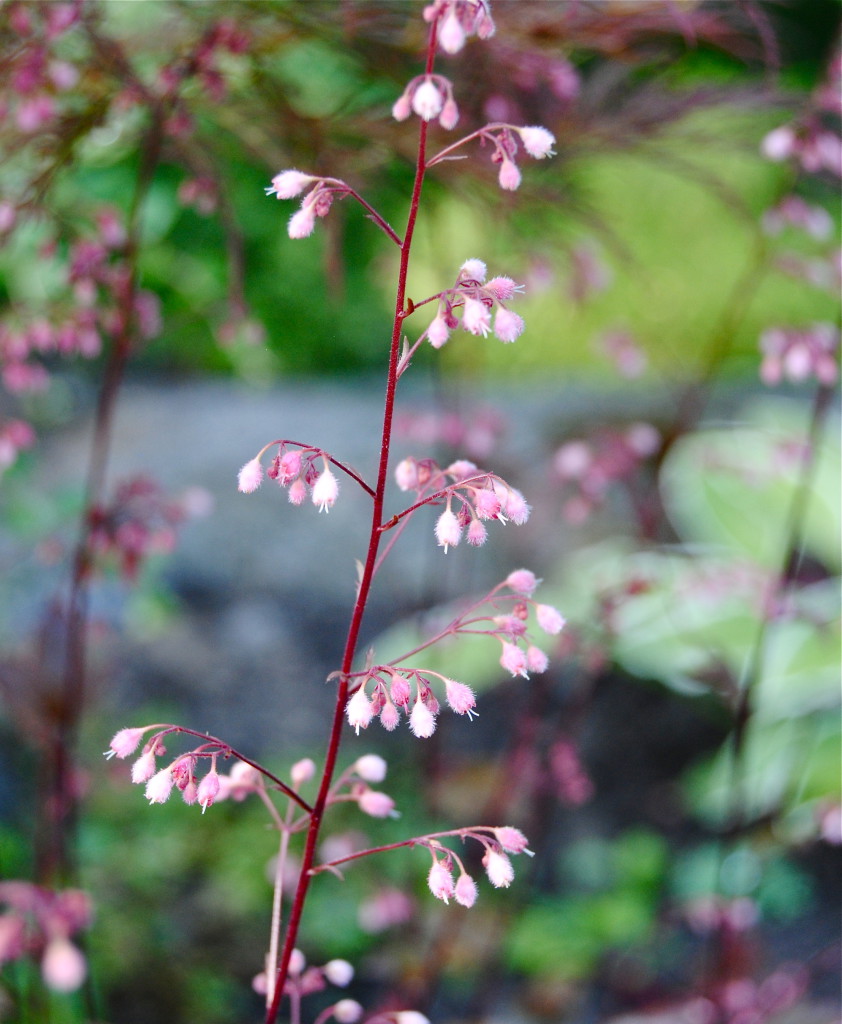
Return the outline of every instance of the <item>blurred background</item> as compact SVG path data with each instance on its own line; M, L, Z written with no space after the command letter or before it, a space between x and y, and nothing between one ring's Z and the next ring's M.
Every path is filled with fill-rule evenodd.
M522 827L536 853L502 894L483 883L475 908L443 907L426 892L427 857L412 849L365 861L314 885L300 944L311 963L345 956L358 972L347 993L373 1010L412 1006L437 1023L829 1024L839 1019L840 780L838 351L839 347L840 9L832 0L512 0L493 4L497 34L437 63L453 82L461 117L454 137L433 125L434 148L489 121L546 126L557 138L553 160L523 160L521 189L502 193L487 147L429 172L408 284L415 302L452 285L467 257L526 285L515 306L528 328L513 346L457 332L440 352L423 345L400 386L395 457L469 458L523 490L534 511L526 526L493 524L483 550L436 548L433 513L417 516L377 581L362 638L381 661L417 642L437 613L525 565L545 580L538 598L559 606L569 624L545 645L551 667L526 681L507 678L488 639L438 650L431 665L479 691L479 720L442 716L434 738L348 730L341 764L374 750L386 757L400 820L372 821L349 804L331 811L332 854L480 821ZM0 5L0 698L0 1021L225 1024L261 1018L251 979L261 968L270 921L273 837L259 803L224 801L203 815L176 802L147 808L124 763L100 758L118 727L170 721L215 734L284 776L300 756L322 757L332 690L366 535L367 507L347 484L328 518L288 504L282 491L237 494L236 471L270 440L285 436L319 446L371 477L376 462L397 260L391 246L351 201L337 203L308 240L290 241L285 224L297 206L263 195L273 175L286 167L345 179L401 232L411 186L418 121L394 122L390 107L421 66L426 27L414 2L82 1ZM88 961L82 968L49 969L57 939L70 937ZM429 324L425 307L405 322L411 341ZM313 995L305 1021L339 996L335 991Z

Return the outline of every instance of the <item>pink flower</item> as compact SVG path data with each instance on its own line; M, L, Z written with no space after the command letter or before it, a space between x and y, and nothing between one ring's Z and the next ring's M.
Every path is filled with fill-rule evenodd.
M429 738L434 732L436 727L435 718L430 710L419 697L416 701L409 718L410 729L417 738Z
M470 258L463 263L460 269L460 278L468 281L472 281L480 284L485 281L487 270L486 264L482 260L475 258Z
M528 520L531 509L520 492L514 488L510 488L505 496L503 504L504 510L507 516L517 525L522 525Z
M531 644L527 649L526 655L527 667L528 671L540 673L545 672L549 664L547 656L542 650Z
M406 120L410 116L412 109L410 99L406 91L404 92L393 105L392 110L392 116L398 121Z
M240 469L238 477L238 490L243 493L253 493L260 485L263 478L263 468L258 458L254 458L247 463Z
M461 538L461 527L455 514L448 507L441 515L436 523L435 532L438 545L443 547L446 553L449 546L457 546Z
M466 537L469 544L473 546L481 546L486 542L488 534L486 528L480 519L473 519L468 527Z
M333 959L324 965L323 972L326 979L332 984L338 987L346 987L354 977L354 968L349 962L343 959Z
M278 173L272 180L271 187L266 189L267 195L276 195L278 199L290 199L298 195L312 182L316 180L314 177L293 169Z
M427 330L427 339L434 348L439 349L447 342L450 333L443 316L440 312L433 320Z
M485 286L487 290L491 292L498 301L508 301L512 299L518 291L523 291L523 286L517 285L511 278L504 276L498 276L488 281Z
M360 810L364 813L377 818L395 817L395 801L385 793L372 790L366 790L358 796L358 803Z
M449 705L456 714L468 714L470 718L476 705L475 696L471 688L465 684L445 678L446 699Z
M162 804L167 801L174 784L173 774L171 768L166 768L159 771L149 779L146 786L145 795L146 799L151 803L158 803Z
M476 513L481 519L493 519L497 517L501 510L501 504L500 500L494 491L489 488L485 488L476 492L474 500L474 505Z
M79 949L65 937L58 936L50 939L46 946L41 963L41 971L44 982L48 988L58 992L72 992L77 990L83 983L87 974L87 967L85 958Z
M408 704L411 696L411 689L408 681L398 674L392 676L390 687L390 693L392 701L399 706L404 706Z
M406 458L397 465L395 471L395 479L398 486L402 491L415 490L418 486L418 467L416 461L412 458Z
M518 645L503 641L503 647L500 659L500 665L514 676L520 675L528 678L526 655Z
M307 488L303 479L299 478L291 483L288 490L288 501L292 504L297 506L302 504L306 498L307 494Z
M315 214L312 205L303 206L303 207L293 214L288 223L288 234L291 239L302 239L307 237L312 234L315 224Z
M450 897L454 896L455 892L453 879L450 871L439 860L434 860L433 864L428 875L428 883L430 890L435 897L447 903Z
M761 146L761 152L768 159L775 162L780 162L791 156L794 151L796 138L793 130L788 124L773 130L764 137Z
M361 1020L364 1010L363 1005L352 999L342 999L335 1004L332 1009L332 1015L337 1024L356 1024Z
M315 776L316 768L315 762L309 758L303 758L295 763L291 768L290 773L290 778L294 787L299 788Z
M455 127L459 119L459 112L458 107L455 101L452 97L448 97L444 104L442 111L439 117L439 124L446 130L450 131Z
M494 324L494 332L500 340L506 343L510 343L516 340L522 333L525 327L523 319L517 314L501 306L496 313Z
M465 299L462 321L462 327L466 330L475 335L487 336L490 329L490 312L486 305L480 300L469 297Z
M499 184L502 189L512 191L517 190L521 182L521 174L516 164L507 158L503 158L498 175L498 180Z
M527 838L520 830L510 826L504 826L493 829L496 838L505 852L514 854L529 853L528 848L528 842Z
M535 608L537 621L541 629L549 635L557 635L564 628L566 621L559 611L555 607L544 604L537 604Z
M139 728L126 728L121 730L114 736L109 745L109 750L105 754L106 758L111 758L115 756L121 759L125 758L130 754L134 752L146 730Z
M286 485L297 478L301 471L302 458L300 450L291 450L284 453L279 460L277 468L277 480L282 485Z
M459 20L455 7L451 7L447 15L441 23L439 30L438 41L442 49L449 54L455 54L461 50L465 44L466 34Z
M556 140L552 133L540 126L532 126L519 129L524 148L529 155L536 159L541 159L554 155L552 148Z
M203 813L208 807L212 806L219 793L220 787L219 777L214 766L204 777L199 784L197 794L197 798Z
M338 481L327 464L324 470L317 479L312 489L312 502L319 507L319 511L328 511L335 503L339 491Z
M472 877L463 872L460 875L455 886L454 895L457 902L461 905L469 908L473 906L476 901L478 894L477 886Z
M349 723L359 735L360 728L367 728L373 717L370 700L367 695L364 688L360 687L351 697L346 706L346 714Z
M396 728L400 720L400 713L391 701L387 701L380 713L380 722L382 727L390 732Z
M492 850L487 850L483 858L483 864L490 882L494 886L498 888L507 888L514 878L514 870L510 861L505 854Z
M146 782L154 776L156 769L155 752L154 748L143 753L134 763L131 770L131 779L133 783L138 784Z
M511 572L507 577L505 581L506 585L517 593L527 597L531 596L539 582L536 576L531 571L524 569L519 569Z
M353 767L354 772L362 779L371 783L380 783L385 779L387 771L387 763L381 756L374 754L367 754L358 758Z
M442 111L443 103L441 92L435 83L429 78L425 78L414 91L411 102L412 110L425 121L437 118Z

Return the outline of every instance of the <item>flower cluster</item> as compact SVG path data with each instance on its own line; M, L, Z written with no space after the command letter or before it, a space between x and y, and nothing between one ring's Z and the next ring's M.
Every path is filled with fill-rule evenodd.
M417 76L410 81L402 94L392 107L392 116L399 121L406 120L413 112L424 121L438 120L439 124L446 130L452 130L459 121L459 111L453 95L452 84L446 77L438 74L426 74Z
M434 409L424 407L396 413L395 420L395 433L416 443L431 446L439 443L466 451L471 457L484 458L492 453L506 426L505 419L493 405L473 405L461 411Z
M399 817L394 801L388 794L371 788L371 783L379 784L385 779L387 771L387 762L377 754L370 753L360 757L332 784L328 802L333 803L345 801L355 802L363 813L376 818Z
M495 888L507 888L514 879L514 869L509 856L524 853L531 856L525 835L518 829L509 826L462 829L450 834L457 835L463 840L472 839L482 844L484 848L482 863L489 881ZM437 838L430 838L418 844L427 846L432 856L432 865L428 874L428 885L433 895L447 904L452 897L462 906L473 907L479 893L476 883L466 870L462 859L453 851L441 844ZM454 864L459 868L459 879L453 879Z
M0 903L5 907L0 916L0 966L28 955L40 960L41 974L45 984L55 992L73 992L82 985L87 974L87 965L84 955L69 937L89 925L93 913L88 895L79 890L50 891L24 881L0 881Z
M399 725L402 712L406 717L411 731L417 738L429 738L434 732L441 705L433 689L434 681L443 686L445 703L456 713L471 718L476 714L476 698L470 687L429 668L406 667L400 664L401 658L388 665L373 665L357 675L362 680L349 699L345 709L348 722L358 732L378 716L382 727L391 732ZM528 624L531 609L539 627L547 635L557 635L565 627L565 619L555 607L535 601L532 596L540 582L530 570L520 569L514 571L485 598L464 611L436 636L403 658L430 646L442 637L460 634L480 634L497 637L501 644L500 666L513 675L528 678L529 672L544 672L548 666L548 656L532 642ZM490 603L491 609L480 615L476 609Z
M253 493L263 481L262 455L270 448L277 444L278 450L267 471L269 478L277 481L279 485L288 489L288 499L292 505L301 505L309 493L313 503L321 511L327 511L335 504L339 489L338 480L330 468L331 458L321 450L305 446L288 447L286 442L273 442L263 448L260 453L241 468L238 477L238 490L244 493ZM321 460L321 469L316 463Z
M395 470L395 478L400 490L415 490L419 497L428 496L421 504L426 503L431 492L438 491L447 506L437 519L435 530L436 542L445 550L458 545L465 530L468 543L480 547L488 539L485 522L495 520L505 524L509 519L519 526L527 521L531 510L522 493L495 474L481 470L469 460L457 460L442 470L433 459L417 459L409 456L398 464Z
M469 259L462 265L455 285L434 297L438 300L437 313L424 335L434 348L440 348L448 341L451 331L459 326L471 334L486 337L492 329L496 336L505 343L514 342L522 333L525 326L523 319L508 308L507 303L523 290L523 286L517 284L509 277L499 276L486 281L487 270L485 262L478 259ZM491 317L496 308L493 327ZM456 316L461 309L461 322Z
M769 328L761 334L760 347L763 354L760 370L760 378L769 386L779 384L784 378L796 384L813 377L825 386L834 386L838 376L837 356L840 345L840 331L831 324L819 322L806 329Z
M294 949L290 959L288 975L285 984L284 993L297 999L325 990L329 984L341 988L347 988L354 976L354 967L345 959L334 959L321 966L307 965L305 955L298 949ZM363 1008L357 1001L350 999L341 999L320 1014L319 1021L325 1022L331 1018L340 1024L355 1024L362 1019ZM252 979L252 987L258 994L266 995L270 985L265 970Z
M135 580L145 558L152 554L171 552L175 543L177 527L189 516L198 516L208 511L212 500L209 494L200 488L190 488L178 499L168 498L157 483L142 475L118 484L113 500L107 505L97 505L89 510L90 550L99 559L116 558L121 575L128 580Z
M437 22L437 41L443 51L452 55L458 53L464 46L467 37L474 35L483 40L490 38L496 30L491 15L488 0L436 0L423 9L423 18L428 23Z
M295 198L309 188L298 211L292 215L288 223L288 234L291 239L303 239L312 234L315 226L315 219L327 216L335 199L354 193L345 182L338 179L314 176L292 169L288 169L281 172L274 177L270 186L265 189L266 195L275 195L279 200Z
M590 440L575 440L564 443L554 454L554 470L564 484L575 485L577 493L565 501L563 512L567 522L583 523L603 502L611 484L634 479L643 462L651 458L661 449L662 439L656 428L647 423L636 423L623 430L605 432Z

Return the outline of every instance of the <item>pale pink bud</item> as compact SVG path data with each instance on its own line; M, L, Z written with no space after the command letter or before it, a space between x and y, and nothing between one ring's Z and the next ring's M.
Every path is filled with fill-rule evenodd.
M531 645L527 648L526 657L528 671L540 673L545 672L549 664L548 656L540 649L535 646Z
M416 461L411 457L403 460L395 467L395 479L398 486L402 491L406 491L416 489L418 485L418 469Z
M81 986L87 974L87 967L85 958L79 949L65 937L54 937L47 943L41 963L41 971L44 982L48 988L58 992L73 992Z
M542 159L555 154L552 148L556 140L552 133L540 126L532 126L519 129L524 148L529 155L536 159Z
M513 298L517 292L523 290L523 286L518 285L510 278L506 276L497 276L487 282L485 288L492 293L497 300L502 301L507 301Z
M288 501L292 504L297 506L302 504L306 498L307 494L307 488L303 479L299 478L291 483L288 490Z
M546 633L551 635L555 635L561 632L567 622L555 607L544 604L538 604L535 608L537 621L541 629Z
M312 234L315 224L315 214L311 204L298 210L290 219L288 223L288 234L291 239L302 239L307 237Z
M387 763L381 756L374 754L367 754L358 758L353 767L354 772L361 778L370 783L380 783L385 779L387 771Z
M449 54L455 54L463 48L466 36L463 28L456 13L455 7L451 7L447 15L442 21L439 29L438 40L442 50Z
M334 1020L340 1024L356 1024L361 1020L364 1010L362 1005L353 999L343 999L336 1003L333 1008L332 1013Z
M277 468L277 480L282 485L286 485L297 478L301 471L301 465L302 459L300 450L291 450L284 453L279 460Z
M392 116L398 121L406 120L412 112L412 108L409 96L404 92L393 105L392 110Z
M460 268L460 277L468 281L473 281L481 284L485 280L487 272L486 264L482 260L475 258L470 258L464 262Z
M502 826L493 829L494 834L504 851L514 854L529 853L528 848L528 839L520 830L510 826Z
M296 762L292 767L290 771L290 778L294 787L298 788L310 780L315 776L316 768L315 762L310 758L305 758Z
M527 678L527 670L526 655L518 645L503 641L502 653L500 659L500 665L514 676L522 675Z
M159 771L149 779L146 786L145 795L146 799L151 803L158 803L162 804L167 801L173 787L174 783L172 772L170 768L166 768Z
M474 518L471 522L468 527L466 535L467 542L473 546L482 546L486 541L488 536L486 528L480 519Z
M446 553L449 546L457 546L460 541L462 531L457 518L455 514L448 507L441 515L437 521L435 529L435 533L438 545L443 547Z
M294 948L290 957L288 969L291 975L300 976L306 966L306 959L303 953L298 948Z
M335 476L327 466L317 479L313 487L312 496L313 503L319 507L319 511L328 511L335 504L339 489L338 482Z
M449 705L456 714L468 714L470 718L476 705L475 696L471 688L466 684L450 679L445 679L446 698Z
M506 855L493 850L487 850L482 861L490 882L494 886L507 888L514 879L514 868Z
M501 306L496 313L494 324L494 332L500 340L506 343L510 343L516 340L524 330L525 324L522 318L517 314Z
M450 131L455 127L459 120L459 112L458 107L455 101L452 97L448 97L444 104L442 111L439 117L439 122L443 129Z
M511 572L505 580L505 584L517 593L527 597L531 596L540 581L531 571L524 569L519 569Z
M408 704L411 696L411 689L408 681L400 675L396 674L392 676L390 688L390 693L392 701L399 706L404 706Z
M204 777L198 785L197 797L203 813L208 807L212 806L219 793L220 787L219 777L215 768L212 768Z
M465 299L462 321L462 328L475 335L487 336L490 329L490 312L487 306L480 300L469 297Z
M513 191L517 189L521 182L521 174L516 164L511 160L504 158L501 163L498 175L498 181L501 188L505 190Z
M152 749L144 753L134 763L131 770L131 779L133 783L138 784L146 782L154 775L156 770L155 751Z
M109 745L109 749L105 754L106 758L116 757L123 759L135 751L145 731L144 729L138 728L126 728L121 730L114 736Z
M429 738L434 732L436 727L434 715L419 697L416 701L410 716L409 722L410 728L414 735L418 738Z
M381 818L396 816L394 811L395 805L394 800L386 794L381 792L371 790L367 790L359 795L358 800L359 809L364 813L374 817Z
M254 458L248 462L240 469L238 477L238 490L243 493L253 493L260 485L263 478L263 468L258 458Z
M333 959L325 964L323 968L324 975L329 982L338 987L346 987L354 977L354 968L347 960L341 959Z
M312 176L293 169L281 172L272 179L271 188L266 190L268 194L275 194L278 199L290 199L298 195L312 182L316 179Z
M360 728L367 728L373 717L370 700L364 689L360 687L349 700L346 706L346 714L350 725L359 733Z
M442 96L438 87L430 78L425 78L415 90L412 97L411 104L413 111L426 122L437 117L442 112L443 103Z
M396 728L400 720L400 713L391 701L387 701L380 713L380 722L383 728L390 732Z
M194 779L191 777L181 790L181 793L184 803L190 806L194 805L198 799L198 788Z
M440 861L435 860L428 875L428 883L430 890L435 897L447 903L450 897L454 896L454 882L450 871Z
M504 498L503 505L506 514L516 525L522 525L528 520L531 509L525 500L524 496L516 489L510 488Z
M477 515L482 519L493 519L497 517L501 510L501 504L500 500L494 491L488 488L485 488L475 493L474 505Z
M434 348L439 349L447 342L450 333L443 315L439 313L430 324L427 331L427 339Z
M484 40L493 36L495 32L495 25L491 17L487 4L484 4L477 16L475 27L476 33L479 39Z
M785 125L771 131L765 136L761 145L761 152L766 158L775 162L780 162L791 156L794 150L795 134L791 126Z
M461 873L455 885L454 895L457 902L461 905L469 908L473 906L476 901L478 894L477 886L473 878L465 873Z

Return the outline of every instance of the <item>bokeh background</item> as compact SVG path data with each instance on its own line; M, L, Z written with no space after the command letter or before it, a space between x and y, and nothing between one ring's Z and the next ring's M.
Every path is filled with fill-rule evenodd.
M346 956L358 970L349 992L371 1010L410 1005L437 1022L617 1022L829 1024L839 1018L839 466L836 376L839 330L839 6L829 0L511 0L494 4L497 34L438 64L453 81L465 132L489 120L548 126L558 140L552 161L524 161L521 189L501 193L487 148L435 167L426 185L408 289L416 301L451 285L466 257L526 284L517 304L528 330L513 346L457 332L441 352L424 345L401 385L395 456L469 457L521 488L535 509L528 525L496 527L483 550L438 550L431 517L418 516L377 583L364 633L381 660L427 630L431 614L527 565L546 581L540 593L568 617L546 673L512 682L488 640L439 651L436 666L480 691L478 721L447 720L428 742L372 728L345 741L343 764L372 749L386 757L401 819L373 822L348 805L332 811L335 851L484 820L524 828L536 854L502 894L484 886L475 908L443 907L429 896L421 850L373 858L314 886L300 943L311 963ZM309 240L290 241L285 222L296 206L263 196L273 174L288 167L344 178L397 227L405 220L418 123L393 121L390 107L419 67L425 35L420 3L87 0L69 3L6 2L0 9L0 345L4 390L0 395L0 878L0 1020L224 1023L261 1018L251 979L261 967L270 917L272 837L259 804L222 802L203 816L175 802L149 809L122 764L99 757L118 727L167 720L215 733L282 774L301 756L321 757L332 689L366 528L366 506L347 486L329 518L289 506L282 492L235 493L236 470L275 436L315 443L369 475L374 465L397 260L388 242L350 201L338 203ZM87 981L69 994L43 984L48 894L73 887L88 892L93 911L65 917L88 961ZM411 340L428 324L422 311L406 321ZM337 992L313 995L306 1021Z

